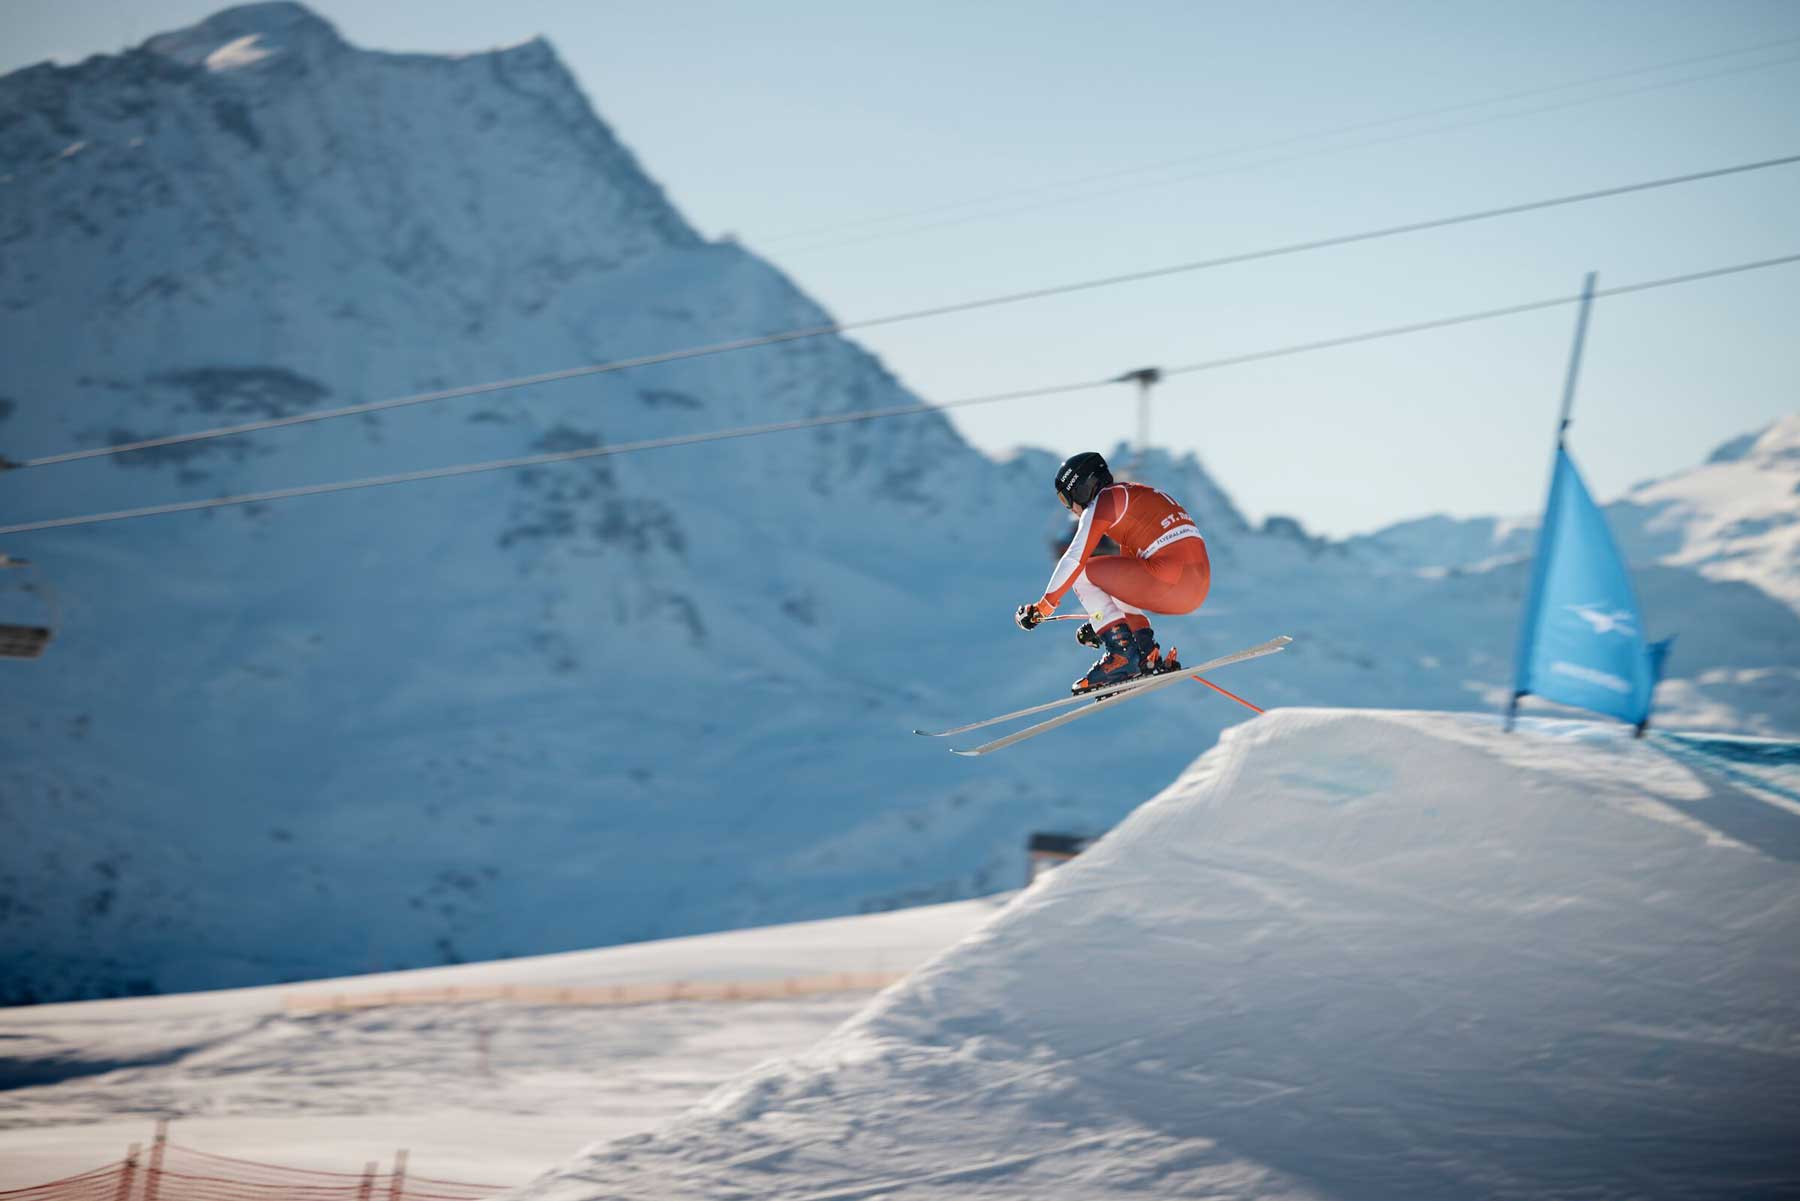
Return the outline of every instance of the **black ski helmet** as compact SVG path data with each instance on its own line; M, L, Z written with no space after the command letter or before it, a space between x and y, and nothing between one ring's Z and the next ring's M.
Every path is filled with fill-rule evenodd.
M1058 494L1066 503L1083 508L1089 506L1100 491L1114 483L1113 477L1103 457L1098 452L1084 452L1072 456L1063 463L1056 476L1055 487Z

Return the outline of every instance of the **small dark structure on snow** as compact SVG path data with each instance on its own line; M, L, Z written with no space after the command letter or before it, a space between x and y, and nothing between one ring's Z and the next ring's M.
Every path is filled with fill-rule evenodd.
M0 658L34 659L40 656L53 635L53 621L43 624L21 619L14 611L21 596L32 596L34 606L47 615L49 610L48 594L29 561L0 554L0 569L8 568L22 571L22 578L18 582L0 581Z
M1033 832L1027 842L1028 860L1027 884L1035 882L1040 876L1075 857L1095 841L1092 837L1064 833L1044 832Z

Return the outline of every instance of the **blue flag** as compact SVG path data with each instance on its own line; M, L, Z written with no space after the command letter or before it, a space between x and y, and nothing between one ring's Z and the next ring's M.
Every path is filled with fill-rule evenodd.
M1536 695L1557 702L1610 715L1640 726L1647 722L1668 643L1646 644L1641 614L1625 565L1605 521L1566 450L1558 446L1550 494L1540 534L1517 660L1515 693Z

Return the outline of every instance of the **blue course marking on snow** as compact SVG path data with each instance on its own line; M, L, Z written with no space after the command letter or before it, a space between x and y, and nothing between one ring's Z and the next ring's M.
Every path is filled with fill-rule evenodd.
M1769 803L1770 796L1786 804L1800 805L1800 743L1746 740L1712 736L1652 733L1650 743L1683 765L1701 770L1735 785L1731 792L1700 803L1674 802L1684 811L1729 836L1783 861L1800 862L1800 816L1780 803Z
M1661 733L1656 736L1658 741L1676 743L1732 762L1764 766L1777 770L1786 767L1793 769L1796 781L1800 781L1800 742L1768 740L1715 735Z
M1661 733L1652 735L1653 742L1676 757L1692 761L1698 759L1716 771L1800 805L1800 742L1758 740L1704 735Z

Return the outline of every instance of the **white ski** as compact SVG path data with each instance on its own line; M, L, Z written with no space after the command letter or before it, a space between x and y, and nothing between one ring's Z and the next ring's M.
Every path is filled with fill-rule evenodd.
M915 735L931 737L946 737L1002 723L1054 709L1107 698L1141 687L1159 677L1138 678L1104 688L1065 697L941 731L912 730ZM1285 635L1266 643L1192 670L1197 671L1270 653L1292 641L1291 637ZM1187 673L1189 669L1182 668L1178 673Z
M1156 677L1139 677L1125 682L1078 694L1074 694L1029 707L939 731L927 731L915 728L912 732L916 735L931 737L946 737L1010 721L1054 709L1078 704L1084 701L1098 701L1144 685Z
M1120 701L1190 679L1224 666L1278 652L1294 641L1290 636L1282 635L1265 643L1191 667L1128 682L1089 694L1072 696L985 720L944 732L952 734L996 724L1055 708L1087 702L1085 706L1024 728L997 740L970 749L953 749L953 753L965 756L979 756L1017 743L1111 706L1111 701Z

